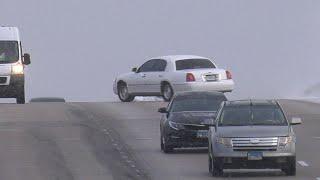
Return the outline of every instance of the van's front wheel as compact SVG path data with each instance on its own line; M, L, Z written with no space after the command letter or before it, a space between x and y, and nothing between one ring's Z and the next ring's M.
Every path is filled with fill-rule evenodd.
M23 86L18 86L16 90L16 94L17 92L16 97L16 103L19 104L25 104L25 95L24 86L22 85Z

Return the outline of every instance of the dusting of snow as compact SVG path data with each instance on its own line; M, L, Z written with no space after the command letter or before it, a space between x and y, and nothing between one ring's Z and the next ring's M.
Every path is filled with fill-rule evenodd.
M150 96L146 97L140 96L136 96L134 101L163 101L163 98L162 97L152 96L148 97Z

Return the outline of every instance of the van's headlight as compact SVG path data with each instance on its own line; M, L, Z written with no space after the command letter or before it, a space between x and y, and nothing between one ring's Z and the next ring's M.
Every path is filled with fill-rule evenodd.
M227 147L232 147L232 139L231 138L227 138L217 137L216 140L216 142L223 145Z
M293 137L291 136L287 136L285 137L279 137L279 146L285 146L293 141Z
M24 66L21 64L15 64L17 65L12 65L12 74L23 74L24 72Z
M169 121L169 126L174 129L177 130L184 129L184 125L179 123L174 123L176 122Z

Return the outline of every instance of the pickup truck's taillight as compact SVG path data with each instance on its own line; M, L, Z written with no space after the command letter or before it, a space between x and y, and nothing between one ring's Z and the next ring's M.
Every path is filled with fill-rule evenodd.
M195 78L193 74L191 73L187 73L186 76L186 81L189 82L195 81Z
M227 70L226 73L227 79L232 79L232 75L230 71Z

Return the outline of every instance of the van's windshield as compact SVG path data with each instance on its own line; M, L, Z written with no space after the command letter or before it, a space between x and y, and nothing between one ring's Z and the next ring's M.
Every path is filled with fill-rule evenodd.
M17 41L0 41L0 64L3 63L10 63L15 62L19 60L19 50L18 46L19 46Z

